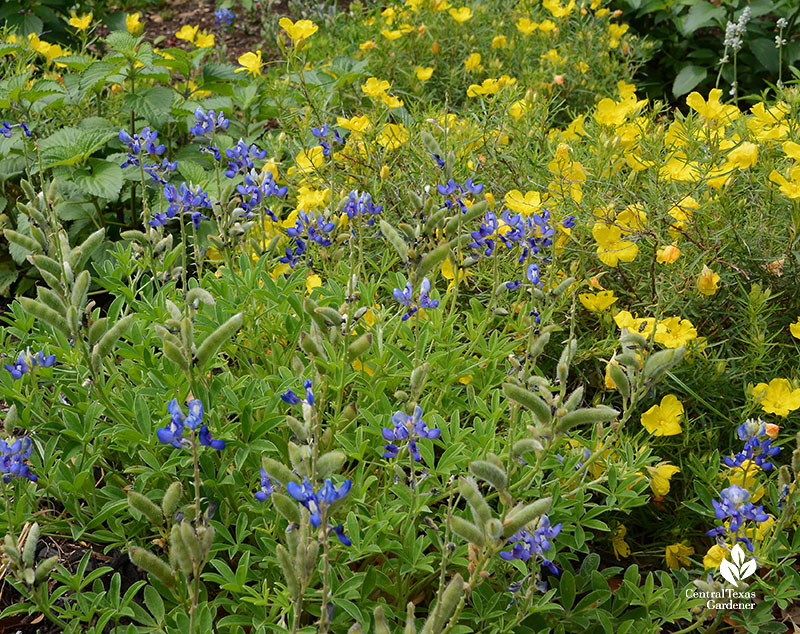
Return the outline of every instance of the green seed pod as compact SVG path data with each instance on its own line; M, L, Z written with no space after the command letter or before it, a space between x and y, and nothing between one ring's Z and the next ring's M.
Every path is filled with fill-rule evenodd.
M176 481L171 484L167 489L163 497L161 507L164 516L168 518L172 517L177 510L180 500L182 492L182 487L180 482Z
M356 405L354 402L350 402L342 411L342 416L346 422L351 422L354 420L358 413Z
M478 460L480 461L474 461L469 464L469 469L473 475L489 484L499 491L504 491L507 486L507 477L503 469L488 461Z
M616 388L625 399L629 398L631 392L629 380L623 370L619 366L612 362L609 366L609 375L616 387Z
M445 243L438 246L434 249L423 256L419 263L415 272L415 280L414 285L425 277L427 273L437 266L448 256L450 249L449 243Z
M408 192L408 195L412 203L416 209L421 209L423 205L423 201L421 197L417 194L413 192Z
M194 342L193 324L190 318L187 317L180 321L180 330L182 347L189 351L192 347Z
M621 333L620 340L623 346L645 348L648 346L648 341L642 335L637 332L631 332L624 328Z
M485 213L488 208L488 201L483 200L474 204L467 208L465 213L458 213L445 224L445 234L449 236L453 234L460 227L466 227L469 223Z
M780 489L781 489L792 484L793 480L791 473L787 465L782 465L779 470L778 475L778 485Z
M111 352L114 346L122 335L128 331L133 321L134 316L132 314L124 317L117 321L102 337L95 347L95 352L102 358Z
M569 277L564 280L554 289L553 288L552 294L557 297L567 290L575 281L575 277Z
M460 574L456 573L451 581L444 590L433 612L423 628L423 632L429 631L433 634L439 634L454 613L459 602L464 594L465 586L463 578Z
M193 564L189 553L184 544L181 534L180 524L174 524L170 532L170 559L173 567L179 569L187 578L193 571Z
M403 233L406 241L412 242L416 241L418 232L418 225L416 228L409 224L404 222L398 222L397 229ZM406 246L406 253L408 250L407 244Z
M486 542L485 536L482 530L474 524L458 516L451 515L448 519L452 532L468 542L474 544L479 547L484 547Z
M359 357L370 348L373 338L372 333L365 333L350 344L348 348L348 362L351 362Z
M17 409L16 404L11 404L6 414L4 421L4 430L8 435L12 435L16 426L17 418Z
M26 250L32 254L36 254L40 252L42 247L33 239L25 235L11 229L4 229L3 234L9 242L16 245L21 248Z
M77 277L72 290L71 302L74 307L79 310L83 310L86 304L88 289L91 279L89 272L84 270Z
M176 345L172 339L165 339L162 344L164 355L165 357L177 365L184 373L188 374L190 366L184 350L180 345Z
M343 317L337 310L331 307L321 306L316 308L315 312L322 320L322 322L326 331L332 328L338 328L343 322Z
M308 465L306 452L303 452L301 448L293 442L289 442L288 447L290 461L294 471L299 475L303 477L308 477L309 475Z
M507 287L505 282L503 282L498 285L495 289L495 296L500 297L507 293L508 291L508 287Z
M381 218L379 222L381 232L395 250L400 258L401 262L405 264L408 262L408 247L406 243L394 227L390 225L387 221Z
M200 564L204 558L201 542L192 524L188 521L184 520L179 525L181 539L193 563Z
M25 311L56 330L68 337L71 334L70 329L65 318L52 309L37 301L26 297L20 297L18 300Z
M270 478L277 481L281 484L285 486L291 481L297 481L297 477L291 473L289 469L281 463L271 458L266 457L262 457L262 466Z
M159 580L164 585L168 588L172 588L175 583L175 578L174 571L161 559L146 549L133 546L129 548L129 554L130 558L133 563Z
M138 230L128 230L120 233L120 237L124 240L131 241L135 241L144 244L148 242L147 234Z
M563 433L578 425L586 423L600 423L613 420L618 416L619 412L612 408L603 406L599 407L578 409L563 416L558 424L557 431Z
M550 340L550 332L544 332L536 338L536 339L532 344L528 352L529 355L535 360L542 352L544 348Z
M33 201L35 200L37 196L32 186L29 181L25 179L21 179L20 184L21 187L27 196L28 200Z
M306 442L308 439L309 431L306 426L297 419L289 415L286 416L286 421L289 427L301 442Z
M277 510L285 519L291 523L301 523L302 517L298 504L290 498L282 494L273 491L271 497L274 505Z
M584 387L579 385L570 395L564 404L564 408L568 411L572 411L576 409L580 404L583 398L584 392Z
M791 464L794 475L794 479L797 480L800 475L800 448L796 448L792 454L792 459Z
M186 303L195 307L201 303L208 305L215 305L215 300L209 292L199 286L191 289L186 295Z
M222 324L210 335L206 338L197 350L197 361L201 369L214 356L222 345L235 334L242 327L243 319L243 315L241 312L236 314Z
M374 610L374 634L391 634L391 631L387 624L383 605L378 604Z
M512 510L506 517L503 523L504 528L503 535L506 539L549 510L552 500L550 496L537 501L520 508Z
M145 516L153 525L158 526L163 525L163 516L160 508L145 496L135 491L128 491L128 502L130 507Z
M445 160L445 176L446 180L453 178L453 172L454 166L457 160L456 154L453 150L449 150L446 155Z
M61 315L66 316L67 310L67 306L60 296L58 295L49 288L42 286L37 286L37 297L41 302Z
M616 356L615 358L619 363L636 371L641 370L641 363L636 355L632 353L623 353Z
M298 601L300 597L300 586L295 571L295 569L288 552L284 546L280 544L276 546L276 553L286 584L288 590L293 601Z
M316 478L323 479L328 475L337 471L341 468L346 461L346 455L340 451L333 451L323 454L318 458L316 468L317 469Z
M542 397L548 405L552 400L551 393L550 391L552 386L547 378L536 375L532 375L527 379L526 383L528 387L533 386L539 389Z
M49 287L53 289L57 289L62 291L66 288L59 278L53 275L46 271L39 271L40 275Z
M310 579L317 567L319 552L319 542L315 539L311 539L306 547L305 564L304 572L307 579Z
M407 613L405 626L403 634L417 634L417 630L415 622L414 614L415 610L415 606L413 602L409 602L407 605Z
M499 317L503 317L508 316L509 312L508 310L502 307L497 307L493 309L492 314L495 316Z
M443 152L439 144L433 136L427 131L423 131L421 134L421 139L424 145L429 152L433 154L437 154L440 158Z
M672 367L678 364L684 358L686 349L684 345L675 349L668 349L653 353L649 355L645 363L643 374L645 382L651 381L654 382L658 380Z
M491 509L480 491L475 480L471 477L461 477L459 480L459 490L461 494L470 506L474 520L476 524L484 525L491 517Z
M426 362L413 370L410 379L410 386L414 395L419 395L423 389L430 367L430 365Z
M327 357L324 353L323 348L319 345L314 337L304 332L302 332L300 336L300 346L306 353L312 356L319 357L323 359L327 359Z
M89 345L93 346L106 333L107 327L107 317L101 317L93 322L89 328L87 337Z
M83 243L74 250L80 253L80 256L73 266L78 269L82 269L86 261L102 243L105 235L105 229L101 228L89 235Z
M515 442L512 448L512 455L515 457L519 457L526 453L543 451L544 448L540 441L532 438L526 438Z
M550 408L547 404L541 397L534 393L521 387L508 383L503 383L503 392L507 397L530 410L533 414L536 422L544 426L549 425L552 419L552 413Z
M496 518L492 518L486 523L485 527L485 531L488 536L492 539L498 539L502 538L503 532L503 525L501 521Z
M24 565L29 567L33 565L36 549L39 540L40 532L40 526L36 522L30 527L22 553L22 561Z
M61 265L55 260L43 254L36 254L28 256L28 260L40 271L45 271L58 278L60 278L63 272Z
M203 554L203 561L206 561L212 545L215 534L215 528L211 525L202 525L197 528L197 532L202 550Z
M80 321L78 311L76 307L72 305L70 305L67 310L66 319L67 317L67 323L70 329L71 333L76 333L80 328Z
M47 579L52 571L58 563L58 556L52 556L39 563L39 564L36 568L34 579L34 585L38 585Z
M447 209L444 208L428 216L427 220L422 231L427 235L433 235L436 230L443 226L446 216Z

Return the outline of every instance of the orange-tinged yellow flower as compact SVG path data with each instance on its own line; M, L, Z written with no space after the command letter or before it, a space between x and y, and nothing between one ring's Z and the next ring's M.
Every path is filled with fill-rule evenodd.
M212 48L215 44L215 38L214 34L204 30L197 33L195 40L195 45L199 48Z
M717 291L719 287L720 276L706 265L704 265L697 281L697 287L699 292L704 295L709 296L714 295Z
M656 250L656 259L659 264L670 264L675 262L679 257L681 253L680 249L675 245L666 245Z
M617 560L621 558L626 558L630 555L631 549L625 540L627 529L624 524L619 524L611 538L614 555Z
M704 557L703 562L704 569L719 568L722 560L726 558L728 551L723 546L716 544L718 545L711 546Z
M655 341L660 344L668 348L678 348L685 345L690 341L696 338L698 334L696 329L689 320L678 317L669 317L659 322L656 328Z
M86 31L91 24L93 16L92 12L83 15L79 17L72 11L69 21L69 25L81 31Z
M428 81L432 76L434 69L433 67L425 67L417 66L415 69L415 75L418 80L422 82Z
M667 436L680 434L682 431L680 424L680 420L684 413L684 408L682 404L675 395L669 394L662 398L660 405L655 405L641 415L641 422L647 431L656 436Z
M764 412L786 417L790 412L800 409L800 389L794 389L789 380L784 378L774 378L768 383L758 383L753 389L753 397L761 406Z
M582 293L578 295L578 299L584 307L593 312L602 312L618 301L619 298L615 297L613 290L605 290L597 293Z
M481 66L481 57L480 53L472 53L464 62L465 68L469 73L476 70L480 70Z
M617 25L619 24L610 24L608 29L610 38L609 47L613 49L618 47L620 43L622 36L630 29L628 24Z
M297 46L304 40L316 33L319 27L315 23L310 20L298 20L296 23L286 17L279 19L279 24L293 42Z
M691 565L691 560L688 558L695 553L694 548L681 543L674 543L676 544L667 545L665 555L667 566L672 569L677 569L682 567Z
M448 12L455 21L460 24L467 21L473 17L473 13L470 7L466 7L454 8L450 8Z
M680 468L667 462L661 462L654 466L647 466L646 468L650 476L650 487L656 497L661 498L665 496L669 493L671 484L671 477L680 472Z
M134 35L138 35L143 31L144 27L143 23L140 20L140 12L135 12L137 13L127 14L125 20L127 29L130 34Z
M241 72L246 71L253 76L261 76L262 54L259 49L256 53L248 52L240 56L237 60L241 67L236 69L235 72Z
M602 262L607 265L616 268L620 261L628 263L634 261L638 254L638 246L633 242L627 241L622 239L622 231L619 227L600 222L593 226L592 233L593 237L597 243L597 255Z
M516 24L516 28L525 35L530 35L539 28L539 24L533 21L526 17L521 17Z
M789 329L793 337L800 339L800 317L799 315L795 323L790 324Z
M192 26L190 25L183 25L180 30L175 33L175 37L178 39L193 43L196 35L199 29L199 25Z

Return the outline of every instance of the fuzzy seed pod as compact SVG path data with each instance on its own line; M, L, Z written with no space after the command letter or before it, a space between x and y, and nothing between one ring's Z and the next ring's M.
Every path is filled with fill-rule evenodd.
M507 486L507 477L504 470L491 462L480 460L469 463L469 468L472 474L488 483L499 491L504 491Z
M182 492L182 488L181 483L176 481L171 484L167 489L163 497L161 506L164 516L168 518L173 516L177 510Z
M36 568L33 585L38 585L47 579L52 571L58 563L58 556L51 556L41 562Z
M526 389L510 383L503 383L503 391L506 396L512 400L528 409L533 413L534 419L539 424L544 426L549 425L552 419L552 414L551 409L545 401L538 395Z
M391 631L388 626L386 621L384 609L382 605L377 605L374 611L374 634L391 634Z
M222 324L210 335L204 340L197 350L196 356L198 363L201 368L216 354L220 347L238 331L242 327L243 319L243 313L239 312Z
M170 538L169 542L170 546L170 560L174 568L177 567L187 578L193 571L193 566L191 558L188 551L185 546L182 538L180 524L174 524L170 532Z
M458 516L451 515L448 519L452 532L454 533L469 543L474 544L479 547L484 547L486 542L484 533L478 526Z
M128 491L128 501L130 508L134 509L143 515L155 526L159 526L163 524L163 518L161 509L144 495L135 491Z
M175 584L175 578L174 571L161 559L146 549L133 546L129 550L129 555L133 563L147 572L156 578L169 589Z
M70 334L70 328L65 318L52 309L38 301L25 297L20 297L18 300L22 306L25 312L30 314L46 324L68 337Z
M491 519L491 509L480 491L475 481L472 477L463 477L459 479L459 490L461 494L470 506L474 520L476 524L483 525Z
M288 590L293 601L298 601L300 597L300 586L295 571L295 567L290 557L288 552L283 545L279 544L276 548L276 554L284 576Z
M112 351L112 349L119 339L130 327L134 318L133 314L124 317L116 322L102 337L96 345L93 351L102 359Z
M503 535L506 539L510 537L529 523L536 519L549 510L552 500L551 496L542 499L518 509L512 510L506 517L503 523L504 527Z

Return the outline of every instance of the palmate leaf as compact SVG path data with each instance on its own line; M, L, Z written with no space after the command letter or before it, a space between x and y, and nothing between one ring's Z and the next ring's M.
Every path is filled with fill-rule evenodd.
M75 165L81 163L113 137L115 133L107 128L97 128L85 130L69 126L59 130L41 142L43 168L47 168L59 165Z
M89 159L87 166L75 170L72 175L73 180L80 189L88 194L113 201L117 199L123 183L123 175L122 170L118 164L99 159Z

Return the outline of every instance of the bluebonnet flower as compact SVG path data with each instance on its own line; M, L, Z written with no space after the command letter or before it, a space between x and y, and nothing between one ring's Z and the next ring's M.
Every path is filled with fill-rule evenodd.
M542 286L542 281L541 283L540 276L539 266L536 262L529 265L525 275L534 286Z
M250 170L244 177L244 183L237 186L237 190L241 197L241 206L244 211L243 217L248 219L253 216L253 210L262 202L267 198L273 196L280 198L284 197L289 189L286 186L280 187L275 183L273 173L267 170L260 173L255 170ZM271 209L265 207L265 212L274 222L278 221L277 217Z
M445 185L438 185L437 188L438 192L442 195L449 196L455 193L462 192L461 187L455 183L454 179L450 178Z
M209 153L213 154L216 161L221 161L221 153L218 147L210 145L206 146L201 146L200 151L204 153Z
M277 481L273 482L269 477L266 471L262 467L260 470L260 479L261 489L255 493L255 498L261 502L266 502L268 498L272 495L275 486L279 484Z
M228 130L230 122L225 116L223 112L216 113L213 109L206 112L199 105L194 112L195 120L195 124L191 127L191 131L196 137L201 136L208 136L213 133L216 129L224 130Z
M225 173L227 177L232 179L239 173L245 173L254 168L253 158L258 159L262 159L266 157L267 151L259 149L256 145L252 144L249 147L241 138L234 148L225 149L225 153L228 160L228 168Z
M482 193L484 186L483 184L474 184L471 176L464 181L463 190L476 195Z
M316 493L309 480L305 479L302 486L294 482L288 482L287 487L287 492L310 512L310 522L314 528L319 528L329 507L335 502L344 498L349 492L352 486L352 481L348 478L338 490L330 479L326 479L321 489ZM345 534L341 525L335 527L329 525L342 543L347 546L352 544Z
M718 536L729 533L746 544L752 553L754 546L741 530L744 523L749 520L759 523L769 520L769 515L764 512L763 506L756 507L750 500L751 496L750 492L737 485L732 485L722 491L720 495L720 501L713 500L712 503L716 519L727 522L727 526L721 525L707 532L708 536Z
M555 575L559 574L558 568L543 554L551 549L551 542L561 531L561 523L552 527L548 515L543 515L534 523L530 524L510 537L507 543L514 544L511 550L501 552L500 557L508 561L518 559L526 562L533 558L538 558L542 560L542 564L546 567Z
M7 121L2 121L0 124L0 135L6 138L10 138L13 134L13 129L17 127L21 128L26 137L31 137L31 132L28 126L23 122L18 124L12 125Z
M166 176L169 172L174 172L177 168L177 161L170 162L166 157L159 165L158 161L151 164L144 163L143 168L144 172L151 176L154 182L164 185L167 185Z
M352 190L348 196L348 200L344 208L348 218L352 219L359 215L368 215L373 216L381 213L383 209L383 205L375 205L370 194L366 192L358 192L358 190ZM371 217L367 220L369 225L374 224L375 219Z
M409 309L404 314L401 319L405 321L415 314L421 308L437 308L439 304L439 300L434 300L430 298L429 294L431 287L429 279L426 276L422 281L420 288L419 306L413 302L413 290L411 284L408 282L403 290L397 288L393 289L393 295L394 299Z
M190 214L192 222L196 229L199 228L200 222L208 217L202 214L199 209L212 207L208 194L198 185L189 185L182 183L179 188L167 183L163 189L164 196L168 203L167 211L154 214L154 219L147 223L152 226L164 226L168 220L179 214Z
M165 152L165 145L158 143L158 132L147 127L145 127L137 134L130 135L125 129L119 131L118 139L128 147L128 159L121 166L123 168L130 165L135 166L139 166L139 156L143 153L151 155L159 156Z
M10 372L14 380L19 380L25 374L32 370L38 365L42 367L52 367L56 359L54 354L45 357L43 350L32 356L28 347L24 353L20 353L15 363L11 364L5 364L5 368Z
M231 26L235 20L236 14L229 9L224 7L214 11L215 19L215 24L227 26Z
M336 227L334 223L327 220L321 215L316 218L308 214L303 209L298 212L295 226L287 228L286 232L288 236L295 239L295 251L288 245L285 251L286 255L280 258L280 262L288 264L291 268L295 267L306 250L307 245L303 237L307 236L308 240L312 241L321 246L329 246L333 243L327 235Z
M159 441L165 444L169 444L178 449L191 446L192 440L184 436L185 428L197 432L197 437L200 444L221 451L226 446L224 441L212 438L211 433L203 422L203 403L198 399L194 399L188 402L188 416L184 414L176 398L168 402L168 410L171 416L170 423L164 428L157 429L157 436Z
M745 462L750 461L765 471L771 471L774 467L773 463L764 460L780 453L780 447L772 447L772 439L767 436L765 422L760 419L748 419L737 428L737 434L740 439L746 441L743 449L732 458L726 456L723 460L725 465L732 468L743 467Z
M300 404L304 402L310 405L314 405L315 400L312 388L313 387L313 383L312 379L307 379L302 383L305 390L305 399L301 399L290 389L286 392L280 395L281 399L288 404L293 405Z
M483 254L488 257L494 253L496 242L492 237L497 233L499 225L496 215L492 211L488 211L485 215L484 222L482 222L477 230L470 233L474 240L467 245L474 249L483 249Z
M26 462L32 452L32 440L27 436L9 443L7 440L0 439L0 472L3 476L3 481L7 483L14 477L25 478L33 482L37 481L38 477L30 471L30 469Z
M446 165L445 161L441 158L439 154L435 153L431 153L432 159L433 157L436 162L438 167L443 169Z
M423 413L421 407L416 406L411 416L405 414L401 411L397 411L392 417L393 428L383 428L382 433L384 439L389 443L385 445L383 456L390 459L398 456L400 449L396 443L401 441L408 440L409 451L416 462L422 462L416 442L416 438L424 438L435 439L440 437L441 431L437 428L428 428L422 417Z
M331 147L327 140L330 129L327 123L320 128L314 127L312 131L313 136L319 139L319 144L323 149L323 156L328 157L330 154ZM334 128L333 142L337 144L343 144L344 141L339 132Z

